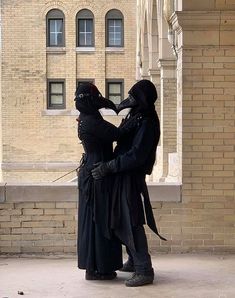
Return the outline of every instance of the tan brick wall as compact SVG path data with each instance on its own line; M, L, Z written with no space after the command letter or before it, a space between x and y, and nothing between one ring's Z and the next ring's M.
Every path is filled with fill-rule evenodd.
M200 11L205 10L205 11L218 10L234 10L235 8L235 1L233 0L201 0L193 1L183 0L182 2L183 10L196 10Z
M8 203L0 204L0 252L3 253L76 253L76 234L77 224L76 220L77 216L76 206L76 202L29 202L27 203Z
M182 231L193 233L204 234L196 239L194 234L192 245L206 249L217 251L227 249L233 250L235 243L235 229L234 225L235 215L234 206L235 208L235 181L234 177L235 163L234 143L235 131L234 127L235 121L235 97L235 88L230 84L232 80L235 50L230 47L209 47L183 50L183 87L183 202L187 204L193 204L198 207L190 211L185 216L187 220L190 213L189 228Z
M170 253L201 252L210 252L214 253L225 252L235 253L234 228L234 202L227 201L223 202L214 200L210 202L198 199L189 201L184 197L184 203L168 203L152 202L152 204L160 232L168 238L167 242L161 240L147 228L146 229L150 252ZM76 202L24 202L20 203L0 203L0 253L76 253L77 213Z
M13 163L22 162L28 163L39 162L79 162L82 150L78 142L77 137L75 116L62 115L52 116L45 116L41 114L46 108L46 83L48 78L66 79L66 107L69 111L74 109L74 94L77 78L95 78L96 85L105 94L105 78L124 78L125 94L135 81L135 49L136 45L135 22L135 1L104 1L80 1L76 0L64 1L30 1L25 0L17 1L11 1L3 0L2 5L2 103L3 147L3 163L9 162ZM94 13L95 25L95 51L89 54L76 52L75 15L82 8L88 8ZM105 13L114 8L121 10L124 16L124 24L125 32L124 49L122 53L105 53ZM57 53L46 50L46 15L49 10L54 8L61 9L65 15L66 46L64 51ZM11 172L5 172L2 178L6 181L30 180L30 171L25 171L22 175ZM46 172L44 181L51 181L55 174ZM38 180L32 172L32 180ZM43 175L39 174L39 182Z
M234 14L226 12L194 12L182 12L178 14L180 29L176 24L177 33L180 37L179 47L178 68L182 70L182 78L178 72L179 111L182 104L182 107L182 134L182 204L172 204L164 203L162 208L171 207L171 213L167 215L162 215L161 228L162 233L167 228L173 243L170 251L208 251L221 252L227 251L234 252L235 246L235 190L235 151L234 143L235 131L235 89L231 83L234 78L234 66L235 52L233 41L229 42L219 38L229 32L234 32L234 26L222 26L219 19L223 18L223 24L227 24L228 20L234 20ZM211 38L203 34L210 24L208 33L212 33ZM213 17L213 24L209 23Z

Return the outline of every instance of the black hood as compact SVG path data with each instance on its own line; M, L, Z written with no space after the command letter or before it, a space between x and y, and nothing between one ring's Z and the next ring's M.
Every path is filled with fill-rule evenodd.
M114 110L116 114L117 110L116 107L114 103L108 99L104 98L101 94L98 89L94 84L90 83L81 83L77 88L75 94L75 106L78 111L88 114L93 114L97 113L98 110L102 108L106 108Z
M118 107L118 112L119 112L123 109L128 108L132 108L132 110L135 110L139 112L142 112L154 109L154 104L158 97L156 88L152 82L148 80L142 80L133 85L133 86L129 91L129 96L123 101L122 101Z

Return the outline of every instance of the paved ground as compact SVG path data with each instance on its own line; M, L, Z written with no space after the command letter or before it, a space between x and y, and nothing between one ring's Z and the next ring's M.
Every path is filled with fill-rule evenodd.
M153 263L155 270L155 280L154 284L138 288L128 288L122 283L130 274L118 272L118 279L111 281L84 281L84 271L76 269L76 258L65 259L63 258L0 258L0 298L30 297L31 298L58 298L62 297L71 298L135 298L139 297L174 298L235 298L235 255L227 255L223 256L213 255L157 255L153 257ZM23 291L24 296L18 295L18 291Z

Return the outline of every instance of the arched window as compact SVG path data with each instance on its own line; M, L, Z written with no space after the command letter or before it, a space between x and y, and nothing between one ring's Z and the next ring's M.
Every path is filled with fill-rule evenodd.
M109 11L106 15L106 46L109 47L123 47L124 43L124 21L123 14L118 10L114 9Z
M65 46L65 18L63 12L57 9L51 9L47 14L47 46L50 47L61 47Z
M94 17L93 13L89 10L87 9L83 9L77 13L76 21L77 25L77 47L93 47L94 45Z

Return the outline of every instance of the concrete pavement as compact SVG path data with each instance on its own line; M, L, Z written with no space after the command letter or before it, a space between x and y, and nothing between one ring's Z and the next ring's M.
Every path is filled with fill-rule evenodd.
M51 258L14 258L0 257L0 298L17 298L22 297L39 298L60 298L64 297L69 298L131 298L146 297L150 298L154 297L159 298L235 298L235 255L186 255L156 255L152 258L155 271L155 280L154 284L137 288L126 288L123 281L131 274L118 272L118 279L111 281L88 281L84 280L84 271L76 269L76 258L49 257ZM17 291L22 291L24 296L19 295Z

